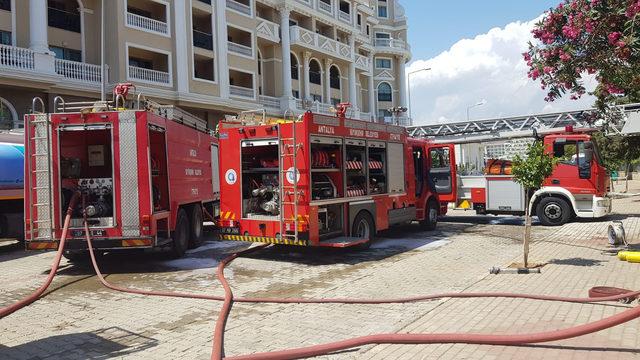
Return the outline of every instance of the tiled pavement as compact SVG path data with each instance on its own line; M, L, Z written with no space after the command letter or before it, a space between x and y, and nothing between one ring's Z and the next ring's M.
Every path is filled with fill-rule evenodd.
M488 275L491 266L505 266L519 260L521 228L518 220L457 216L452 223L441 223L437 232L421 232L415 226L399 228L389 232L367 252L301 251L280 247L267 249L235 261L226 272L237 296L378 297L405 296L448 291L509 291L576 296L585 296L590 287L602 284L640 290L640 265L623 262L599 252L606 244L606 221L577 222L558 228L534 227L533 261L547 263L540 275ZM147 297L117 293L101 287L89 269L66 265L54 282L54 291L40 301L0 321L0 359L132 358L139 359L209 358L214 323L221 303L198 300ZM564 304L511 299L451 299L423 303L368 306L356 305L303 305L235 304L227 326L225 349L228 356L321 343L362 335L385 332L428 333L439 332L510 333L534 332L562 328L598 319L624 310L626 306L619 304L597 305ZM389 345L369 346L323 357L333 359L422 359L601 358L640 359L639 320L577 339L520 347L460 345ZM110 282L137 288L223 294L214 276L214 267L225 254L247 246L240 243L210 242L204 247L191 252L186 260L163 261L157 254L108 256L102 262ZM0 249L0 307L10 303L36 288L46 276L53 253L27 253L5 246ZM640 244L640 201L633 198L614 201L617 217L623 220L629 239Z

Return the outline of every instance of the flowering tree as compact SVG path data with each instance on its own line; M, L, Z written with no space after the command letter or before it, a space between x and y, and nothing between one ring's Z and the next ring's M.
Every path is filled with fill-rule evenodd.
M620 97L626 97L630 101L640 100L640 0L563 0L565 1L547 12L542 20L537 23L532 33L537 42L529 45L529 51L523 54L529 68L528 76L534 80L540 80L542 88L547 91L546 101L553 101L567 93L572 99L576 99L587 93L582 81L585 74L595 74L599 84L594 93L597 99L597 106L603 110L607 105Z

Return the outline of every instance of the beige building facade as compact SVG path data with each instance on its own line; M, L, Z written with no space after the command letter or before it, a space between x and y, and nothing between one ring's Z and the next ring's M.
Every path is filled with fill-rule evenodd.
M281 115L290 110L297 114L306 110L330 114L332 106L339 102L351 102L350 116L370 121L410 123L405 116L393 117L387 109L406 106L405 66L411 55L407 40L407 23L403 8L394 0L378 1L374 0L0 0L0 128L20 127L23 115L31 110L33 96L44 98L46 111L53 111L54 98L61 95L66 101L100 99L103 81L101 67L102 10L104 1L104 84L109 99L114 84L131 81L146 97L162 103L175 104L207 120L212 127L224 115L246 110L263 109L270 115Z

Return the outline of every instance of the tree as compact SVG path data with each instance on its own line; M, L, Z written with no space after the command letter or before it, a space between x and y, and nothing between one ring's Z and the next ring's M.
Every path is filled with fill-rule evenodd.
M597 142L600 153L601 160L609 173L624 168L627 180L632 169L632 165L636 164L640 158L640 137L626 137L619 135L606 135L601 132L596 132L592 138ZM626 183L628 189L628 180Z
M528 76L534 80L540 79L541 85L547 92L546 101L553 101L567 93L571 94L571 99L576 99L587 93L582 80L585 74L594 74L599 84L593 93L597 99L596 104L598 108L604 109L615 100L636 101L640 98L640 0L564 0L564 2L546 12L542 20L536 24L532 32L537 42L529 44L529 51L523 54L529 68Z
M542 141L537 140L529 146L525 157L515 156L513 162L512 174L516 182L523 186L525 193L525 227L523 243L523 260L524 267L528 267L529 241L530 243L531 225L530 198L534 191L542 186L545 179L552 174L554 168L557 163L557 159L545 151L545 147Z

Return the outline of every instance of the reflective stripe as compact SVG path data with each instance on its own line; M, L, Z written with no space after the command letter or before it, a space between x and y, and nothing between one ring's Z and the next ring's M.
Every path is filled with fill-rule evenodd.
M262 243L275 244L293 245L300 246L307 246L308 244L306 240L300 240L296 241L288 239L281 239L265 237L248 236L234 235L221 235L221 240L239 241L258 242Z
M152 242L152 240L148 239L129 239L125 240L122 240L122 246L125 247L132 247L147 246L151 246Z
M27 243L27 249L32 250L42 250L53 249L57 249L59 243L56 241L52 241L36 242L32 241Z

